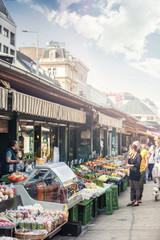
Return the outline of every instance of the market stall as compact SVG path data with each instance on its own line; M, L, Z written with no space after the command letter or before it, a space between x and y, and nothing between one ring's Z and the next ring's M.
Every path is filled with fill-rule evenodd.
M52 235L53 236L57 233L68 220L68 208L72 207L82 200L82 196L78 189L77 177L69 167L65 163L61 162L62 163L52 164L38 165L32 170L31 174L27 176L19 172L4 176L0 179L9 184L7 185L1 185L0 190L0 198L3 201L8 201L9 199L20 198L21 203L17 203L13 208L13 203L9 208L9 205L5 205L0 214L0 228L4 230L6 227L11 230L16 227L15 236L19 239L23 239L27 238L34 239L44 239ZM8 231L9 235L14 235L13 231ZM2 231L2 235L7 234ZM12 182L12 184L8 183Z

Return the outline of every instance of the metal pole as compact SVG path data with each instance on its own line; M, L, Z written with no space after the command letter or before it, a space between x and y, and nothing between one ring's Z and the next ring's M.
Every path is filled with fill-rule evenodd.
M36 33L37 35L37 39L36 54L36 75L39 76L39 30L35 31L22 30L22 32L28 33L28 32L32 33Z
M39 32L37 29L37 43L36 56L36 75L39 76Z

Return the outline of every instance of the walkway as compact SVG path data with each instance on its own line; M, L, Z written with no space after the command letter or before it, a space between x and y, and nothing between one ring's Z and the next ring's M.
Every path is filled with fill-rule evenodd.
M71 237L56 235L53 240L88 240L123 240L160 240L160 200L155 202L152 196L152 190L155 185L153 182L147 182L145 185L143 200L139 207L126 207L126 205L129 201L129 187L126 192L122 193L119 197L119 210L115 210L112 215L106 215L105 212L101 212L88 226L87 230L85 230L77 237Z

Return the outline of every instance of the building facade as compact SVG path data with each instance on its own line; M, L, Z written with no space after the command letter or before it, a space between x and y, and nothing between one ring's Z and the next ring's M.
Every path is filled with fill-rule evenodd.
M15 57L16 55L16 26L11 16L5 6L2 0L0 0L0 53L6 55L11 55Z

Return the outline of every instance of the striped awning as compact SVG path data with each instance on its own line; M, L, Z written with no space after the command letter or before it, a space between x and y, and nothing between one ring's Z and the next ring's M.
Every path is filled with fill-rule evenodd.
M86 123L86 113L82 111L74 109L58 104L47 101L34 97L24 94L19 92L13 91L12 96L12 111L14 111L18 112L35 116L44 117L53 119L66 121L71 122L82 123L82 124Z
M3 110L1 109L8 110L8 90L4 88L1 88L0 86L0 109Z
M117 128L122 128L122 120L121 120L114 118L111 117L103 114L101 113L99 113L99 124L105 126Z

